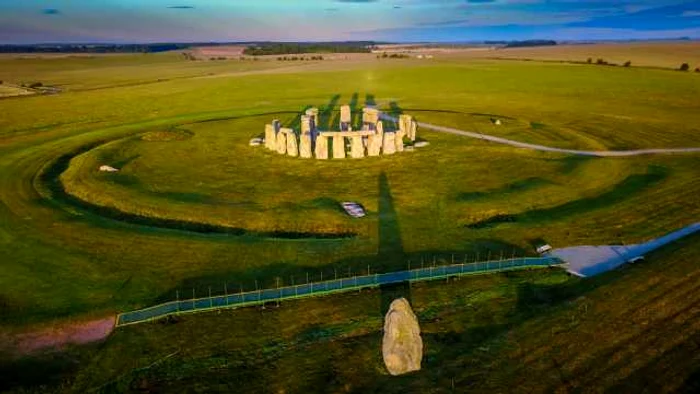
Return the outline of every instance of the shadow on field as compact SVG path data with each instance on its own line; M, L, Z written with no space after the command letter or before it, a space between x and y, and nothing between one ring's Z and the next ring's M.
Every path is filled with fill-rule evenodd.
M334 113L336 107L340 98L340 94L335 94L337 95L332 96L328 104L319 111L319 123L318 128L322 130L331 130L333 125Z
M401 237L401 231L389 183L385 173L381 171L378 181L378 194L379 198L378 205L378 243L379 241L377 260L384 262L390 262L391 265L402 265L406 260ZM388 311L390 305L395 299L404 298L412 305L410 282L398 283L400 284L385 285L380 287L380 314L383 315Z
M353 130L357 130L361 128L362 118L360 111L359 104L359 94L356 92L352 94L349 104L348 102L351 112L351 126Z
M376 100L374 95L367 93L365 97L365 105L371 107L376 107L377 105Z
M635 194L642 192L667 178L669 172L667 168L659 166L648 166L647 173L630 175L621 182L615 185L612 190L598 195L568 202L554 207L530 210L517 214L501 214L473 223L464 226L471 229L480 229L492 227L505 223L516 222L533 223L559 219L615 205L629 198Z

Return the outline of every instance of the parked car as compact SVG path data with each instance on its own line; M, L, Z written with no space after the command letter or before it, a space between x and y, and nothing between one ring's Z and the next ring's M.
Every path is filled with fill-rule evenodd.
M355 218L360 218L366 216L366 213L364 209L360 204L353 202L342 202L341 205L348 215L349 215Z

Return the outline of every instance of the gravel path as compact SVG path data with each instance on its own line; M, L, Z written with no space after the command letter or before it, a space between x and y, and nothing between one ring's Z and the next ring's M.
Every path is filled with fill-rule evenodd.
M448 127L421 122L417 122L418 127L429 129L440 132L469 137L512 146L520 148L536 150L541 151L552 152L594 157L619 157L658 154L700 153L700 147L676 148L668 148L648 149L617 151L591 151L567 149L546 146L542 145L526 143L490 135L466 131ZM397 122L397 119L386 114L381 114L382 119Z

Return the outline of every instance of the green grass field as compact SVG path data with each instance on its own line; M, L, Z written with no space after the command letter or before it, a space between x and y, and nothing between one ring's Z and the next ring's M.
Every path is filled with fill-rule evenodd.
M619 159L589 159L517 149L456 136L418 130L430 146L390 157L321 162L284 157L247 145L274 117L290 125L307 106L319 106L323 123L335 125L339 104L375 104L389 112L410 114L422 121L558 147L596 150L700 146L699 76L665 70L437 57L434 62L360 60L286 63L273 61L187 62L176 53L32 59L0 58L0 80L15 84L36 81L62 89L58 94L0 99L0 318L3 333L17 333L53 320L98 317L173 299L176 292L221 292L225 284L247 290L310 274L317 279L323 273L397 270L423 258L495 254L533 254L532 243L541 238L555 246L641 242L697 221L700 209L699 155L649 156ZM195 391L243 380L253 390L301 392L334 374L333 391L394 387L382 372L375 344L381 320L377 293L305 301L263 315L253 310L194 316L172 326L150 325L119 330L103 349L74 350L76 359L91 359L70 385L89 389L108 382L123 388L143 383L175 391L181 378ZM601 294L624 293L677 260L691 276L696 274L697 236L686 243L679 255L668 249L648 265L582 285L558 272L486 277L448 285L426 284L411 290L429 339L426 372L398 387L447 389L453 378L461 387L508 387L524 379L513 337L536 346L548 336L532 334L543 328L569 330L570 296L594 287ZM575 380L585 360L557 361L571 387L584 387L594 375ZM237 337L216 349L202 343L170 348L174 341L204 340L211 324L228 327L211 331L212 338ZM336 205L345 200L361 201L369 217L352 221ZM308 367L313 372L307 381L294 378L293 370ZM177 350L177 354L142 373L133 372ZM111 175L96 170L103 163L123 169ZM209 376L212 386L198 386L197 376ZM544 358L531 365L553 373ZM534 295L520 296L523 286L535 286ZM275 233L306 235L289 239L269 236ZM612 319L617 312L612 306L599 319ZM639 356L636 372L653 358ZM545 286L546 303L538 301L539 286ZM300 325L292 325L296 311L305 315ZM286 334L273 332L282 323L291 326ZM260 326L260 337L251 337L250 325ZM485 376L497 366L502 380ZM558 384L551 377L534 391ZM504 125L496 128L488 119L503 118ZM182 228L216 230L212 233L176 230ZM152 346L153 354L134 354Z

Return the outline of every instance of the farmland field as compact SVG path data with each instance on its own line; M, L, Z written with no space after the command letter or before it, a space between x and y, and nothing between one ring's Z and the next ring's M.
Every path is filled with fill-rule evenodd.
M700 154L591 158L532 151L419 129L418 136L431 144L411 152L358 160L304 161L247 145L273 119L298 128L298 115L311 105L320 108L322 129L337 128L339 105L374 105L391 114L407 113L420 121L555 147L594 150L700 147L700 75L661 69L469 58L447 54L428 61L367 56L321 61L234 60L188 61L178 53L66 57L0 57L0 80L16 85L37 81L59 92L0 100L0 339L60 321L98 318L176 298L176 294L222 292L225 286L249 290L299 278L367 270L387 272L430 257L444 262L452 256L534 255L533 244L542 239L556 247L641 242L695 222L700 214ZM176 391L179 378L196 390L219 388L233 381L247 381L251 390L300 392L336 373L335 391L365 389L425 389L431 380L441 392L454 384L483 392L516 384L524 391L544 391L562 382L577 390L598 378L610 389L644 387L645 371L656 370L672 389L697 383L697 359L671 372L674 360L694 357L684 347L697 349L698 236L657 253L643 266L609 274L589 282L567 277L560 271L527 272L418 286L410 291L427 335L428 353L424 374L403 378L396 388L382 375L375 342L381 325L380 291L292 303L274 311L245 310L187 317L171 325L151 324L117 330L103 348L71 348L67 356L41 355L21 362L55 366L55 378L46 377L47 390L123 387ZM602 322L606 345L555 352L547 343L565 344L579 334L592 338L596 320ZM650 326L650 334L625 370L614 357L630 357L621 347L639 334L629 321ZM359 220L347 217L339 206L340 201L360 201L369 215ZM673 322L684 335L658 346L653 342L672 332L662 322ZM581 370L604 359L610 353L610 369ZM524 364L546 377L540 384L528 379ZM311 371L306 381L292 375L302 363ZM647 317L634 315L634 309L654 308ZM99 172L101 164L121 169L117 173ZM197 376L207 376L210 386L198 386ZM85 360L78 369L63 357ZM202 343L207 334L218 349ZM592 308L581 317L582 303Z

